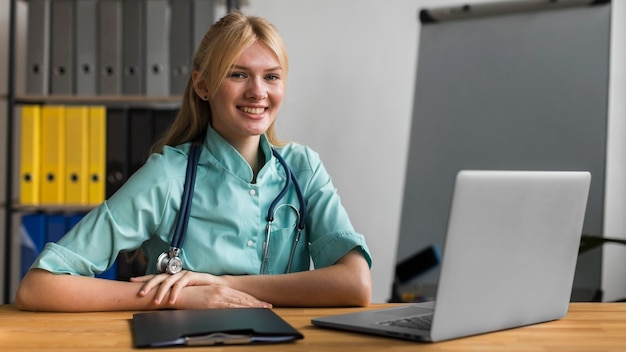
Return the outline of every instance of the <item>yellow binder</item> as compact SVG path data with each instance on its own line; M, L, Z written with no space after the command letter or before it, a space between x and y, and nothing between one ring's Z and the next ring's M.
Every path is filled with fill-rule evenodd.
M89 177L88 182L88 203L92 205L97 205L105 200L105 190L106 144L106 107L102 106L93 106L89 108L89 144L88 173Z
M37 105L25 105L21 107L20 154L20 185L19 200L20 204L31 205L39 204L40 198L40 165L41 161L40 156L41 120L41 108Z
M64 189L65 149L65 106L42 106L41 170L41 197L40 202L43 204L63 204L65 194Z
M84 205L88 203L88 158L89 108L86 106L67 106L65 109L65 165L65 204Z

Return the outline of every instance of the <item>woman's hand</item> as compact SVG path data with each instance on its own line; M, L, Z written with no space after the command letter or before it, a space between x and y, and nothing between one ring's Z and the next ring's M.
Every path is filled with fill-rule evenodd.
M261 301L246 293L226 286L216 285L207 285L205 286L188 286L184 289L171 307L175 309L192 309L215 308L272 308L271 304Z
M183 287L201 285L210 285L214 284L218 285L222 284L217 276L187 271L185 270L173 275L168 274L146 275L144 276L131 278L131 282L143 282L144 284L139 292L139 296L145 296L154 289L158 287L155 297L155 303L160 304L166 295L169 293L169 303L174 303Z
M183 271L173 275L165 274L149 275L133 278L130 281L137 282L144 282L138 294L140 296L146 296L149 292L158 287L157 291L155 295L154 303L160 306L166 296L168 296L167 304L175 306L184 287L196 286L202 289L201 297L194 297L191 300L185 299L185 306L191 305L197 308L201 307L205 308L210 307L261 307L270 308L271 304L263 302L248 294L225 286L225 282L219 276L215 276L210 274L187 271Z

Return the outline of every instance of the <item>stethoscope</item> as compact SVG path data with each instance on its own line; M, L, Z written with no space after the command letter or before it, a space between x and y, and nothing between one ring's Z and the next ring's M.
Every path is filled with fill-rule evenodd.
M283 206L287 206L291 208L296 212L298 220L295 230L296 234L290 253L287 269L287 273L291 272L291 267L294 259L295 251L300 239L301 233L305 226L306 218L306 204L302 190L294 174L280 154L272 147L272 153L282 166L285 171L286 177L285 185L280 192L271 203L266 217L267 223L263 248L263 256L260 270L260 274L264 274L269 256L270 235L276 211ZM201 150L201 144L194 142L191 148L187 165L180 212L179 212L175 230L169 250L160 254L157 260L157 268L158 272L163 273L175 274L183 270L183 265L180 256L186 233L189 219L198 162ZM296 192L300 209L296 209L294 205L288 204L277 205L286 194L292 183Z

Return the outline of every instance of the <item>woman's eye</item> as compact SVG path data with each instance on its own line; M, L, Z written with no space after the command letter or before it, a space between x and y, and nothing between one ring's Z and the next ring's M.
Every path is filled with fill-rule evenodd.
M245 74L240 72L232 72L230 75L231 78L245 78Z
M278 80L281 78L276 74L270 74L266 76L266 79L271 80Z

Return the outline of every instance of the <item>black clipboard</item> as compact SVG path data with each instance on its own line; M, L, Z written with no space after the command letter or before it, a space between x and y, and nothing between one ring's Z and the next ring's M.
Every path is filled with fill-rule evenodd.
M303 335L270 309L262 308L225 308L223 309L177 310L159 311L133 314L132 324L135 347L141 348L152 347L190 346L209 346L214 345L237 344L283 343L303 339Z

